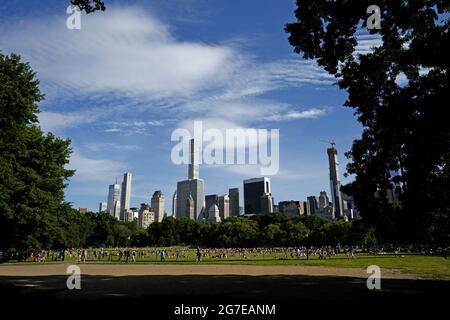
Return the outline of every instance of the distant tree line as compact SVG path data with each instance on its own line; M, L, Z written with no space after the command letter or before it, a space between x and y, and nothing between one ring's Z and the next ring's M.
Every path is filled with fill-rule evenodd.
M161 223L155 222L148 227L148 244L167 246L185 244L212 247L257 247L262 246L273 247L320 245L371 244L376 243L373 229L364 227L360 222L330 221L319 216L313 216L290 218L285 213L270 213L272 214L256 215L249 218L229 218L220 223L214 223L206 221L197 221L182 217L175 219L167 216Z
M128 247L185 245L211 247L248 247L263 246L272 247L318 245L375 244L376 240L373 229L364 227L362 222L330 221L319 216L313 216L290 218L285 213L274 213L263 215L256 215L249 218L230 218L220 223L205 221L198 221L183 217L179 218L166 217L160 222L153 222L146 231L135 222L125 222L119 221L106 212L98 213L89 212L83 215L72 208L69 216L71 221L67 221L67 225L62 228L53 242L47 242L51 248L86 247Z

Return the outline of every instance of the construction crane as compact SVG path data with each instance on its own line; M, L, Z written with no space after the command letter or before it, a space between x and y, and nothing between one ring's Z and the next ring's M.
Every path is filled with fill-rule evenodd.
M337 144L335 143L334 140L329 141L325 140L320 140L318 141L323 142L329 144L333 147Z

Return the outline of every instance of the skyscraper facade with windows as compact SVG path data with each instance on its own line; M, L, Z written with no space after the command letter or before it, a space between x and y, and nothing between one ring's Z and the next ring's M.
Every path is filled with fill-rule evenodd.
M245 214L255 214L262 213L261 203L261 199L266 193L270 194L271 192L270 183L270 179L266 177L262 177L260 178L255 178L244 180L244 208Z
M177 183L176 216L179 217L188 217L192 219L198 219L200 220L205 218L204 209L205 205L204 190L204 181L199 178L199 154L198 147L194 139L191 139L189 143L190 149L189 159L188 180L180 181ZM194 200L193 201L192 207L190 203L190 199ZM189 208L186 206L189 202Z
M334 146L333 142L331 147L327 149L327 151L329 162L330 184L332 206L333 204L334 217L337 219L343 218L343 207L342 196L340 190L341 185L339 175L339 164L337 155L338 155L337 149Z
M131 196L131 191L132 173L128 172L125 172L122 184L121 197L121 208L120 219L121 221L125 221L127 220L126 213L129 208L130 210Z
M237 217L240 215L239 200L239 188L230 188L229 191L229 198L230 216L233 217Z
M165 201L163 192L159 190L155 191L151 199L151 208L155 215L155 221L160 223L163 219L165 210Z
M115 203L120 200L120 185L116 183L115 184L109 185L108 198L107 202L107 206L106 211L112 215L113 217L114 215Z

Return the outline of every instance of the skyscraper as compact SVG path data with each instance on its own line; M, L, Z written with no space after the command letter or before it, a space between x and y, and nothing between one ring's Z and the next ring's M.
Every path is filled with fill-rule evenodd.
M331 147L327 149L327 152L329 160L330 182L331 193L331 197L333 208L334 214L337 219L343 218L343 207L342 196L340 190L341 184L340 186L339 171L339 164L337 156L337 150L334 146L334 142L332 142Z
M120 219L121 211L121 205L119 200L116 200L114 203L113 210L113 214L112 212L113 217L117 219L117 220Z
M256 178L244 180L244 206L245 214L253 214L262 213L261 202L261 197L267 193L271 193L270 184L270 179L266 177L262 177L260 178Z
M189 217L188 211L186 209L186 200L188 197L192 197L194 204L194 214L193 219L203 219L204 207L204 187L203 180L199 179L195 179L193 180L189 180L179 181L177 184L177 202L176 213L177 217Z
M197 146L194 140L190 139L190 147L188 180L180 181L177 184L177 200L176 213L177 217L185 216L194 219L204 219L204 208L205 204L204 193L204 184L203 180L199 179L198 150ZM186 206L189 197L193 198L193 205L194 211L192 215Z
M100 213L106 211L107 207L107 203L103 202L100 202L99 205L99 210L98 212Z
M307 202L305 201L301 201L299 202L300 204L300 215L303 216L309 216L310 214L308 210Z
M188 175L188 179L191 180L195 179L199 179L199 150L197 144L196 144L194 139L190 139L190 153L189 158Z
M318 209L318 200L316 196L308 196L307 199L307 212L309 212L308 216L309 215L313 215L317 213Z
M292 200L288 201L282 201L278 203L278 208L279 212L286 213L288 216L293 217L297 217L301 215L300 201L297 201Z
M164 216L165 206L165 201L163 193L159 190L155 191L151 199L151 208L152 210L155 214L155 221L157 222L161 222Z
M211 205L208 211L208 221L215 222L219 222L221 221L220 212L218 207L216 204L212 204L214 205Z
M219 197L218 200L219 213L220 213L221 220L223 220L227 219L230 215L230 211L229 196L225 194Z
M265 214L272 213L273 211L273 199L270 193L266 193L262 195L260 199L261 203L261 213Z
M132 173L128 172L126 172L125 174L124 172L124 176L122 184L121 197L121 209L120 220L125 221L126 221L126 216L125 214L128 209L130 209L131 195L131 187Z
M186 216L191 219L195 219L195 206L193 197L190 194L186 199L186 207L185 205Z
M177 191L175 191L172 198L172 217L176 218L177 214L176 210L177 204Z
M115 184L109 185L109 190L108 195L107 206L106 211L112 215L113 217L114 215L115 202L120 200L120 188L119 183L118 185L117 182Z
M143 202L139 211L138 218L138 223L142 228L147 229L150 225L152 223L155 221L154 216L154 212L152 212L150 206L144 203Z
M329 206L329 200L327 195L325 191L321 191L319 197L318 203L319 209L323 209Z
M206 217L205 217L207 220L208 216L209 210L212 205L219 205L219 197L217 194L213 194L211 195L206 195L205 198L205 213Z
M229 191L229 196L230 216L232 217L237 217L240 215L239 204L239 188L230 188Z

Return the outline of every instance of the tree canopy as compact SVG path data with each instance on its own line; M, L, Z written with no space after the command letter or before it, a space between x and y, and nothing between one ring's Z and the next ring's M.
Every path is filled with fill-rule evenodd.
M77 6L80 10L85 12L88 14L97 11L105 11L106 7L103 1L99 0L71 0L70 2L73 6Z
M37 116L38 110L37 103L43 99L43 95L39 92L39 83L29 65L20 61L20 57L16 55L6 56L0 53L0 209L0 247L6 248L13 247L20 249L34 248L42 246L47 247L61 241L61 233L58 229L59 223L69 206L64 201L64 189L68 178L73 175L73 171L65 168L70 154L70 141L57 138L51 133L45 134L39 129Z
M361 138L354 141L352 148L347 154L351 161L347 167L348 174L355 174L355 181L343 187L343 191L353 196L365 222L376 227L378 233L388 240L430 242L450 242L450 127L446 118L446 96L449 89L449 52L447 48L449 41L449 10L448 1L418 1L384 0L377 2L381 15L381 28L367 30L367 8L374 3L364 0L335 1L321 0L298 0L295 15L297 21L287 24L285 28L295 52L300 53L307 59L313 59L328 72L336 76L339 87L348 91L348 97L344 105L354 109L358 120L364 128ZM380 45L367 54L360 54L356 51L359 35L366 33L379 37ZM392 203L386 195L398 185L399 204Z

